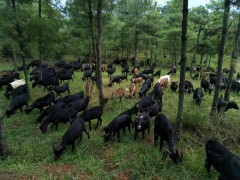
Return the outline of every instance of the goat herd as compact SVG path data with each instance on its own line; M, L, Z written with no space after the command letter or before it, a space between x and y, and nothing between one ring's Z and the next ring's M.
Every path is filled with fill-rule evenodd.
M56 63L53 67L49 67L47 63L42 63L42 78L39 80L39 61L37 60L28 64L27 68L32 67L30 82L32 82L32 88L38 86L42 86L50 92L48 94L35 100L29 107L29 97L27 87L24 80L20 80L20 74L13 71L7 70L0 72L0 87L2 91L2 86L6 86L6 91L4 94L8 100L12 95L12 101L6 111L7 117L11 117L18 108L22 113L22 107L26 105L25 114L31 113L33 109L37 108L41 111L36 120L40 125L40 129L43 133L47 131L48 125L51 124L51 129L55 128L58 129L58 124L70 122L70 125L62 138L62 141L58 147L53 147L55 159L59 159L67 145L71 145L73 151L75 148L75 140L78 138L82 139L82 133L85 132L90 139L89 134L85 127L85 122L89 122L89 129L91 132L91 120L98 119L95 129L102 124L102 115L104 111L103 106L97 106L87 109L92 92L94 81L96 81L96 75L92 75L95 70L95 63L91 66L87 63L84 67L82 61L78 61L67 63L63 61ZM174 93L178 88L178 82L174 81L170 82L170 74L175 75L177 70L175 67L168 72L167 75L161 76L161 70L153 71L156 67L156 63L148 64L149 69L140 70L140 66L135 66L130 70L126 59L117 60L110 64L102 64L101 68L103 72L107 72L109 77L109 88L116 83L120 84L122 80L127 79L129 75L132 75L130 86L129 88L120 88L104 99L104 103L111 99L116 98L122 100L123 97L130 99L134 98L137 93L137 84L141 84L141 88L138 93L140 100L130 109L123 112L113 119L108 125L103 128L104 133L103 138L105 142L115 139L115 134L117 134L117 140L120 141L120 130L122 129L124 134L126 127L130 132L132 126L135 130L134 139L135 141L139 132L144 137L147 130L149 134L151 123L150 118L155 116L154 127L154 141L156 146L159 136L160 138L160 150L162 149L164 140L168 143L168 150L164 153L164 157L168 156L177 164L183 160L183 152L176 147L174 140L174 130L172 125L166 115L162 113L162 99L163 93L170 83L170 88ZM210 169L212 165L220 174L220 179L240 179L240 158L232 153L216 140L209 140L206 144L206 154L207 156L205 165L210 177ZM195 89L190 81L186 80L185 85L185 92L189 94L193 92L193 100L197 105L201 104L204 95L202 89L210 94L216 82L216 73L198 67L193 69L194 72L193 79L201 78L201 86ZM86 98L83 91L71 95L68 83L73 80L74 71L80 69L84 71L82 79L84 82L87 78L86 89ZM235 101L225 102L222 96L218 100L217 110L221 114L231 108L240 109ZM232 81L232 91L240 91L240 73L238 73L237 78ZM122 66L122 75L112 75L116 72L115 63ZM226 88L227 80L226 76L222 74L221 81L221 89ZM155 84L152 91L149 93L155 77L159 78ZM60 97L63 92L68 92L68 96ZM137 114L133 123L132 119L132 114ZM210 82L205 78L208 74L210 78ZM23 67L18 67L18 71L23 70ZM63 81L69 82L59 85ZM78 112L83 112L78 116ZM188 71L189 67L185 69Z

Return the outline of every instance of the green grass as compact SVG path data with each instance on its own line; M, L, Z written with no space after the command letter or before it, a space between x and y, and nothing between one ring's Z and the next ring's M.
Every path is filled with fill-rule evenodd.
M133 140L133 129L131 133L127 131L125 135L121 134L120 143L115 142L103 143L102 134L102 129L106 125L115 117L123 111L133 106L139 99L137 98L131 100L123 99L122 104L117 100L109 101L104 110L102 126L97 129L90 132L90 140L88 140L86 134L83 134L83 139L81 143L77 140L75 152L72 152L69 146L58 161L54 161L52 148L52 144L59 144L63 135L69 124L59 124L59 131L49 130L44 134L41 133L36 122L36 118L40 111L35 110L29 115L19 112L9 118L4 115L4 119L7 139L9 146L10 154L5 160L1 162L0 171L0 179L107 179L190 179L188 180L197 179L201 180L208 179L206 171L204 167L205 154L204 147L206 141L210 138L215 138L224 143L230 150L239 155L240 128L239 115L239 111L230 110L222 116L211 119L209 118L211 103L214 95L205 94L203 102L199 108L192 102L192 94L186 94L184 104L184 117L182 137L178 143L178 147L184 151L184 161L178 165L174 165L171 159L162 160L162 152L159 151L159 145L154 147L153 135L154 117L153 119L150 134L146 136L144 140L139 134L135 143ZM163 102L163 111L169 118L174 126L177 112L178 93L172 93L169 88L164 91ZM85 91L85 82L79 80L83 73L79 71L75 73L74 81L69 83L71 92ZM111 88L107 87L108 81L107 73L103 73L104 87L104 94L108 95L119 87L129 87L129 81L124 81L119 85L115 85ZM45 94L42 88L31 89L31 102ZM10 103L0 92L0 108L3 114ZM96 85L94 86L93 97L91 98L89 108L98 104ZM193 81L187 72L186 78L194 83L195 88L200 85L200 80ZM232 94L230 99L235 99L240 106L240 95ZM213 169L212 174L213 179L217 179L218 173ZM170 78L173 80L179 80L179 71L176 76ZM6 64L0 68L12 68ZM158 68L163 69L162 75L166 73L168 69ZM120 67L118 67L116 74L120 74ZM96 120L93 120L93 128L96 124ZM164 142L164 151L168 146ZM240 71L239 66L236 70ZM88 130L88 124L86 126Z

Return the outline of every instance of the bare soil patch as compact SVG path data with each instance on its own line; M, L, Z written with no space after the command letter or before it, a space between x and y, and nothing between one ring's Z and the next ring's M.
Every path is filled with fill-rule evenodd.
M131 176L129 171L128 170L124 170L124 171L118 174L115 178L115 180L127 180L131 179Z
M37 178L30 176L19 175L14 173L15 172L0 172L0 179L3 180L13 180L11 179L20 180L32 180L37 179Z
M89 173L90 174L84 173L84 174L80 171L78 166L74 165L68 165L64 164L66 165L42 165L41 167L46 174L51 177L58 179L62 179L64 177L77 177L79 179L89 180L92 175Z

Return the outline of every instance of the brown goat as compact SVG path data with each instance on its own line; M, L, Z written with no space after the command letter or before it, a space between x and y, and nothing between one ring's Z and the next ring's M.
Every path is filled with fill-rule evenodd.
M134 74L138 74L139 72L138 68L134 68Z
M0 74L1 77L6 77L10 76L13 72L9 70L3 70L5 71L1 71Z
M93 84L89 79L86 84L86 93L88 97L92 97L91 96L93 88Z
M101 67L102 72L105 72L106 70L106 64L102 64Z
M111 99L110 97L111 101L113 99L120 99L120 103L122 99L124 96L125 98L128 90L129 92L129 90L124 88L120 88L118 89L111 94Z
M169 81L167 80L169 79L165 78L161 80L160 84L162 87L162 88L166 89Z
M142 77L137 77L139 78L132 78L131 82L134 83L136 84L134 85L139 84L141 83L142 85L143 79Z
M131 83L130 86L129 91L130 95L129 93L129 98L133 99L131 98L135 97L136 92L137 94L137 89L135 83Z
M209 73L208 72L200 71L200 79L205 78L207 76L208 76Z

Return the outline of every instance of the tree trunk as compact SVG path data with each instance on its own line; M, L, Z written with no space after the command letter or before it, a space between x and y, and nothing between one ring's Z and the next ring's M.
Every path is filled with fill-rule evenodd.
M201 54L200 65L202 65L203 57L204 57L204 53L202 52Z
M39 39L39 78L41 81L42 77L42 31L40 28ZM42 0L39 0L39 20L41 20L42 12Z
M201 23L198 31L196 46L196 49L195 49L193 57L191 62L190 73L190 77L192 77L193 62L194 62L197 51L199 47L199 40L202 28L202 24Z
M99 92L99 103L101 107L104 106L103 86L102 79L102 74L101 67L102 61L101 52L102 36L103 36L102 33L102 10L103 0L98 0L97 15L97 24L98 30L97 45L97 49L96 47L97 53L97 58L96 69L97 81L97 85Z
M3 118L1 114L0 115L0 158L3 159L6 157L8 149L7 151L7 148L6 137Z
M93 17L92 8L92 4L91 0L88 0L88 4L89 12L88 14L89 18L89 22L90 32L92 42L93 56L94 61L96 61L96 48L94 35L93 30ZM90 66L92 63L93 62L90 62Z
M22 61L23 65L23 69L25 77L25 81L27 88L27 93L29 96L29 89L28 76L26 63L24 55L24 40L22 38L22 31L19 24L16 12L16 1L14 0L12 0L12 5L14 13L15 23L15 29L17 33L19 40L19 45L21 53Z
M222 70L223 58L224 54L225 40L227 35L228 23L230 7L230 0L225 0L224 5L224 11L222 27L222 32L221 39L219 47L218 57L217 74L217 81L215 86L214 99L213 97L212 107L210 115L213 116L217 113L217 104L220 91L220 81L222 74Z
M205 66L207 66L207 63L209 58L209 54L207 54L206 57L205 62L204 60Z
M145 49L146 56L146 60L148 58L148 54L149 42L149 38L147 38L146 43L146 51Z
M134 43L134 67L136 64L137 56L138 42L138 32L137 27L138 29L137 24L136 22L135 26L135 30ZM138 11L136 9L135 14L136 19L138 15Z
M17 57L15 49L15 47L12 51L12 55L14 66L14 71L17 72Z
M229 101L230 99L230 92L232 84L233 77L234 73L234 70L236 66L238 55L239 44L240 38L240 16L239 14L238 21L238 25L236 31L234 42L234 48L232 52L230 67L229 75L228 78L228 82L225 93L224 97L225 101Z
M121 34L121 53L123 55L121 55L123 59L124 55L124 47L123 40L123 36Z
M182 27L181 46L181 52L180 71L180 76L179 93L178 110L176 122L177 122L176 137L177 140L181 139L180 138L181 133L182 129L183 114L184 102L184 96L185 90L184 92L185 80L185 70L187 58L186 52L187 46L187 35L188 17L188 0L183 0L183 12Z
M210 55L208 56L210 56L208 62L208 66L210 69L211 63L212 53L210 51Z
M137 29L137 25L136 27L135 34L134 47L134 67L136 65L137 55L138 41L138 36Z

